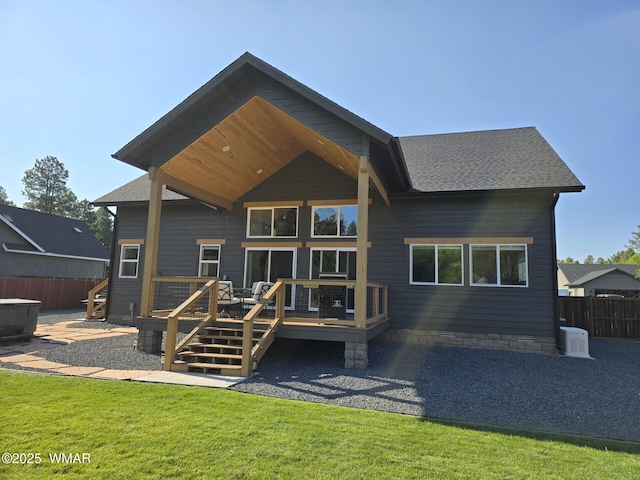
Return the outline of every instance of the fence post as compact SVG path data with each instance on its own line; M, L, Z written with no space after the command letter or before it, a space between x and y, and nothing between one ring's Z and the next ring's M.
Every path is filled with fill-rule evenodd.
M595 324L596 324L595 319L595 300L593 296L587 297L588 303L588 327L589 333L592 337L596 337Z

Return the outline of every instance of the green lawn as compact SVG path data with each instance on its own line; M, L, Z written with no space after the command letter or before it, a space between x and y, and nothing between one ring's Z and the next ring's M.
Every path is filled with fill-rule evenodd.
M0 464L0 478L54 478L59 474L67 478L189 478L381 479L386 478L501 478L569 479L638 478L640 474L640 445L600 440L448 424L416 417L268 398L217 389L53 376L0 371L0 453L40 454L40 464ZM48 455L57 453L78 454L73 459L80 463L52 463Z

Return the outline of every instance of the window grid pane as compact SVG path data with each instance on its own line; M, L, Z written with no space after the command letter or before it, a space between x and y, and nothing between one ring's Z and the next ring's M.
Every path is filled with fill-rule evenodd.
M335 208L314 208L314 235L319 236L337 236L338 230L338 210Z
M471 246L472 266L472 284L489 285L497 285L498 278L497 271L497 264L496 245L491 246Z
M272 216L272 209L254 209L249 211L249 237L267 237L271 236Z
M297 234L297 208L274 208L274 229L273 236L284 236L295 237Z
M437 252L438 264L438 284L462 285L462 246L438 246Z
M414 246L412 250L413 251L412 274L412 282L419 283L435 283L436 279L435 268L436 261L435 246Z
M524 246L500 246L500 279L502 285L514 285L518 286L527 284L526 261L526 250Z

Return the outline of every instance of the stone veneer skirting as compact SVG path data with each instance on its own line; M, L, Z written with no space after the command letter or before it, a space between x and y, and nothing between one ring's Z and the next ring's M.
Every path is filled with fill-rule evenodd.
M421 344L455 346L471 348L484 348L548 354L558 354L555 337L546 337L515 335L456 332L404 329L389 329L379 335L375 340Z

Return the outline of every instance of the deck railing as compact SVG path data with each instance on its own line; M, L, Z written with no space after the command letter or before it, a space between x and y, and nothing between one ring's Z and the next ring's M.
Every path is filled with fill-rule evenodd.
M242 317L243 325L242 376L249 376L273 340L278 326L284 323L351 328L356 328L354 297L355 281L336 279L280 279ZM151 316L167 318L167 332L163 365L164 370L174 370L176 356L198 333L217 320L219 279L215 278L189 277L158 277L152 278ZM388 319L388 286L376 283L367 283L367 299L365 327L375 324ZM200 321L197 325L177 344L178 320ZM254 326L258 317L262 324L268 323L267 328L254 346Z
M241 375L245 377L249 377L254 369L256 364L262 357L274 339L276 330L283 320L285 315L285 299L286 293L285 284L281 281L277 281L270 289L267 293L262 296L243 318L242 363ZM254 323L266 306L273 301L275 296L275 306L274 317L267 327L262 336L253 346L254 334Z
M86 320L98 319L102 319L105 317L106 305L106 297L98 297L99 292L107 288L109 282L107 278L89 291L87 297L87 307Z
M288 307L285 316L285 323L316 324L355 327L355 304L354 289L356 284L355 280L329 279L286 279L282 282L288 287L287 296ZM370 282L367 285L367 296L365 320L365 326L377 323L388 318L388 286Z
M151 295L149 297L150 304L148 309L151 313L151 316L156 316L165 317L170 313L186 299L195 293L212 278L186 276L182 277L154 276L152 279ZM207 310L207 302L201 297L199 301L192 305L181 314L181 318L195 320L201 319L204 315L204 311ZM217 285L214 291L217 292ZM217 300L217 293L214 295Z
M208 280L202 287L191 294L191 296L176 308L169 313L167 317L167 329L163 367L164 370L172 370L178 352L205 327L217 318L218 278ZM176 341L178 330L178 322L186 314L190 314L190 318L193 319L193 314L203 300L206 302L207 307L205 311L198 312L202 317L202 321L176 346ZM188 283L193 286L193 281Z

